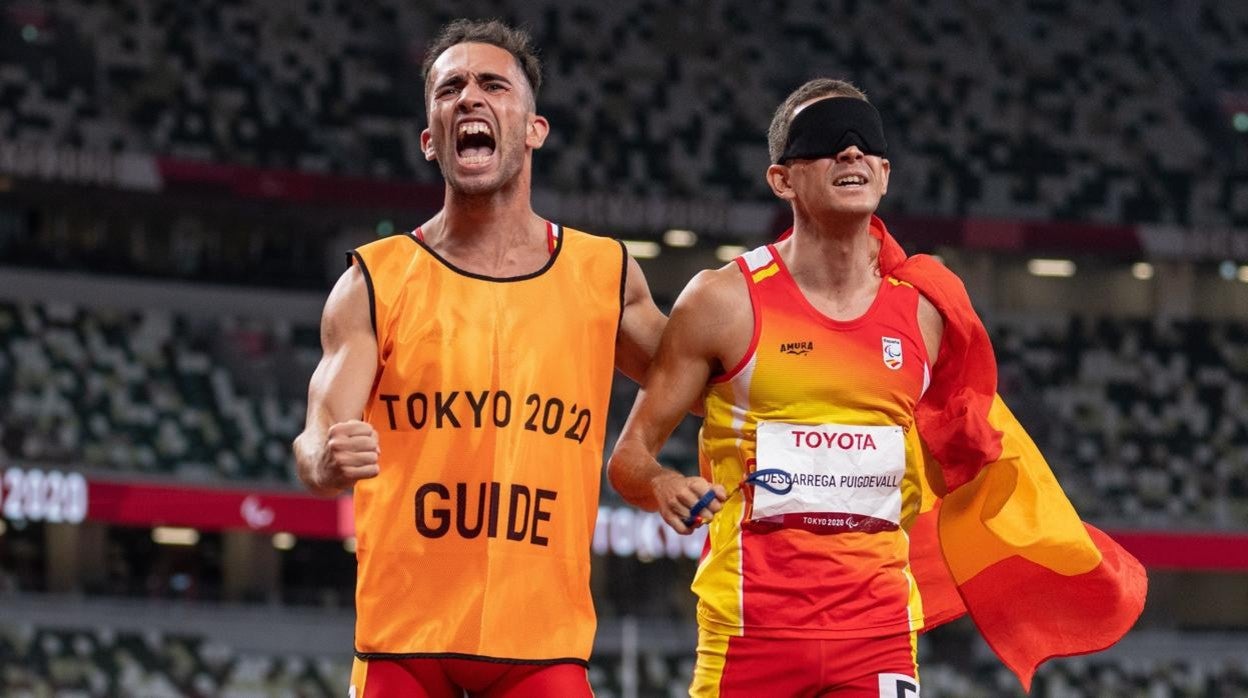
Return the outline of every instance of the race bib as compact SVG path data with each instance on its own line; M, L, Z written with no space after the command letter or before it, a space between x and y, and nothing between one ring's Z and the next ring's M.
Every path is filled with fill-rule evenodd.
M920 698L920 687L917 679L904 674L888 673L880 673L878 677L879 694L880 698Z
M769 471L758 480L774 487L754 486L751 522L756 529L779 527L798 528L823 533L892 531L899 528L901 513L901 483L905 473L905 451L904 432L900 426L798 425L779 422L762 422L757 427L757 471ZM788 489L776 485L792 485Z

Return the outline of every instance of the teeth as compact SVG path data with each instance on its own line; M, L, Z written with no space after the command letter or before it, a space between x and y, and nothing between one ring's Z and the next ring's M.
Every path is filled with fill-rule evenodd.
M487 162L490 158L487 156L473 156L469 157L462 158L462 161L467 164L481 164Z
M483 133L493 136L489 125L483 122L469 122L461 124L459 131L460 136L472 134Z
M839 186L851 184L856 184L861 185L866 183L865 178L859 175L849 175L838 178L834 181L834 185Z

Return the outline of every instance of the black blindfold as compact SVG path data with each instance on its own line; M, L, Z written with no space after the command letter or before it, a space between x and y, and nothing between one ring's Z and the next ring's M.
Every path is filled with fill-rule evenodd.
M777 162L783 164L792 159L816 159L835 156L851 145L856 145L864 154L882 156L887 153L887 143L884 137L881 119L875 107L864 100L850 97L834 97L813 102L800 111L792 120L785 148Z

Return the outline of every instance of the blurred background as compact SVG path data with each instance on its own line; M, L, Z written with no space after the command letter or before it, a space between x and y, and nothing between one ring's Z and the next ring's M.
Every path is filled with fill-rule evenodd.
M1187 0L654 1L298 0L0 0L0 696L345 696L352 647L354 552L349 500L315 500L298 489L288 445L302 427L308 378L319 356L319 311L350 247L416 227L441 206L441 178L417 148L424 117L419 66L428 40L448 19L496 17L529 27L543 53L546 83L538 103L553 132L534 160L535 209L556 222L627 240L664 309L694 273L772 239L789 221L765 185L766 129L773 110L789 91L812 76L846 77L863 88L883 114L894 174L880 214L909 252L935 253L963 278L996 343L1002 394L1037 441L1084 518L1110 532L1150 568L1151 595L1137 629L1110 651L1046 664L1033 696L1248 696L1248 3ZM655 518L625 507L605 483L594 549L594 594L601 621L589 678L601 698L686 696L695 639L690 581L702 539L671 536ZM920 654L924 696L1012 696L1021 691L965 621L924 636ZM693 472L697 424L687 419L662 455L667 463ZM621 376L613 391L610 449L636 388Z

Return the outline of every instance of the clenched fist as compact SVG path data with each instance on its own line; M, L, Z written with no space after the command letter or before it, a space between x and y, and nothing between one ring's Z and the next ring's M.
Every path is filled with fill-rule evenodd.
M342 491L360 480L376 477L379 473L379 460L380 451L377 433L371 424L358 420L352 420L334 424L327 430L325 443L316 462L313 483L317 489Z

